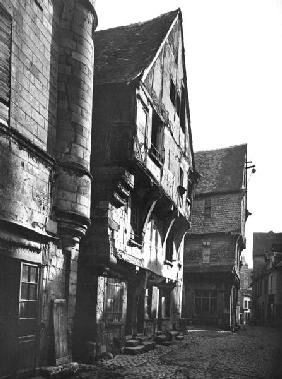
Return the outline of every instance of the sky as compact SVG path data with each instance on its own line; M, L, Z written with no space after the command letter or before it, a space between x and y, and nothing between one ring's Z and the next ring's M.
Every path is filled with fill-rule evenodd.
M96 0L96 9L99 21L97 30L148 20L180 7L183 14L184 41L186 57L186 67L194 151L213 149L244 143L248 143L248 160L256 164L256 174L249 175L248 188L248 210L253 213L248 219L246 227L247 246L243 253L249 266L252 266L252 232L282 232L282 223L279 218L282 213L282 171L280 167L282 158L282 0L145 0L141 1L131 0Z

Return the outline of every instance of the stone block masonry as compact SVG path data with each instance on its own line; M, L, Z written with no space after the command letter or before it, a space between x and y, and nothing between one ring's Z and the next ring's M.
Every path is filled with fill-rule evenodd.
M90 157L94 54L93 33L98 23L93 0L59 0L54 2L47 0L0 0L1 25L6 25L4 32L0 31L0 40L6 41L4 62L0 56L0 66L5 64L6 70L0 70L0 83L5 82L8 90L4 98L0 90L0 174L2 179L0 189L0 288L6 288L10 298L0 289L0 302L6 305L0 313L0 323L7 332L0 342L0 351L7 351L0 359L0 377L9 375L15 377L22 371L32 372L37 367L71 359L73 322L75 310L79 243L89 224L90 209L91 177L89 171ZM62 314L59 318L67 320L66 334L62 324L54 331L52 302L56 299L65 299L67 314ZM12 320L10 314L17 315Z

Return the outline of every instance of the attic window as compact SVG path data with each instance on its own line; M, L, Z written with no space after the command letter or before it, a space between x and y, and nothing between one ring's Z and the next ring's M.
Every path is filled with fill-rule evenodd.
M173 105L175 106L176 102L176 88L174 83L172 79L170 81L170 99Z

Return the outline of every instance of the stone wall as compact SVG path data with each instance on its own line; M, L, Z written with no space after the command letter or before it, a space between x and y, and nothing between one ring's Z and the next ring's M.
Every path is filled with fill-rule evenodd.
M196 197L193 202L192 223L191 233L203 233L226 232L230 232L230 231L244 234L244 230L240 230L244 224L242 224L242 215L245 216L245 208L243 205L243 193L230 193L228 194L213 194L203 197ZM210 217L205 217L205 206L207 200L210 201Z
M207 269L208 269L209 265L230 265L230 267L234 265L236 260L236 247L235 240L231 236L217 235L200 235L196 237L192 237L188 235L185 240L184 261L184 266L197 265L201 265ZM205 249L209 249L209 259L204 257ZM209 242L209 245L205 244Z
M11 21L11 37L10 64L11 82L9 107L9 119L0 121L0 174L3 179L0 188L0 253L9 257L17 263L26 262L37 265L40 271L39 294L40 299L38 313L36 337L36 356L33 362L37 366L57 362L53 349L54 338L52 330L52 303L54 299L66 299L68 305L67 316L67 342L68 358L71 357L72 332L75 309L79 240L88 227L90 211L91 176L89 172L91 139L90 139L93 87L93 64L94 56L93 33L97 24L93 1L37 0L16 1L12 0L1 0L0 7ZM20 295L16 292L10 295L18 299ZM14 370L24 368L15 366ZM30 370L35 367L23 367ZM19 276L14 279L20 281Z

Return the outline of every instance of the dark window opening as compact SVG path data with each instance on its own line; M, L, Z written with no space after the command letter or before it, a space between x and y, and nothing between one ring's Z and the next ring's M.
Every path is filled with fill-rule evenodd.
M170 262L172 262L173 258L174 244L174 234L171 230L167 238L166 245L166 250L165 259Z
M176 88L174 83L172 79L170 81L170 99L173 105L175 106L176 100Z
M10 95L11 83L11 43L12 21L10 16L0 5L0 121L7 123L9 118Z
M163 140L162 129L163 123L161 119L155 111L153 111L152 125L151 136L151 147L150 152L152 157L157 163L162 164L164 160L163 155Z
M205 199L204 212L204 218L206 219L210 219L211 217L211 199Z

